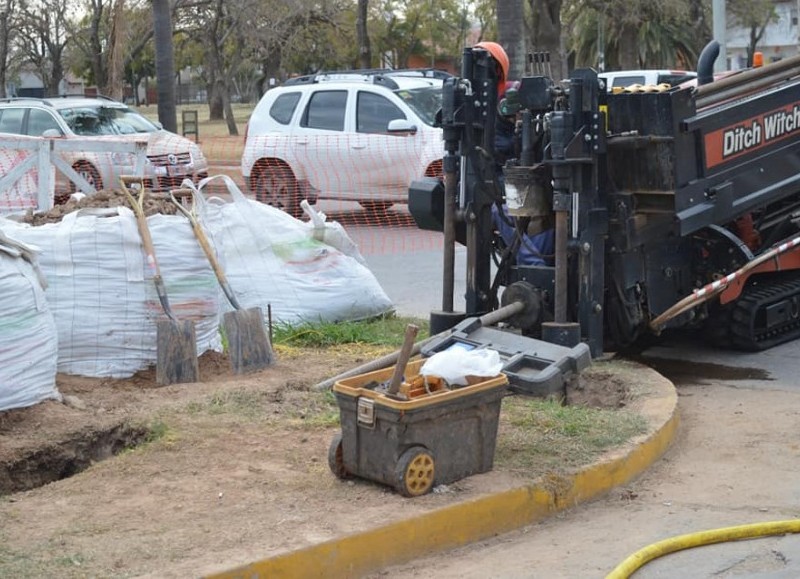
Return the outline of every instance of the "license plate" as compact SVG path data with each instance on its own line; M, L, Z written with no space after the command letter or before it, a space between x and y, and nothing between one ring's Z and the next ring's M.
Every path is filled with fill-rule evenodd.
M190 175L193 169L192 165L184 165L182 166L170 166L166 167L168 176L177 176Z

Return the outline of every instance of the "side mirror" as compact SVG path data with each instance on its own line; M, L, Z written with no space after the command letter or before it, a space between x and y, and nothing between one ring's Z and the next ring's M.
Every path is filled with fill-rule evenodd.
M406 119L394 119L389 122L387 130L390 133L405 133L416 134L418 129L415 125Z
M63 135L60 130L56 129L48 129L43 132L41 136L45 138L55 138L62 137Z

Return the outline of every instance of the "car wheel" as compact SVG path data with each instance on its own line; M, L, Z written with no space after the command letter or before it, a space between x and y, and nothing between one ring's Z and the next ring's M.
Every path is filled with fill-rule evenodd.
M73 165L73 169L98 191L103 190L103 184L99 172L92 164L85 162L81 163L77 163ZM74 193L78 191L77 185L70 180L70 193Z
M384 213L394 204L391 202L383 202L366 201L358 203L367 211L371 213L380 214Z
M274 165L259 168L254 182L255 196L256 200L280 209L298 219L302 214L300 204L298 183L288 166Z

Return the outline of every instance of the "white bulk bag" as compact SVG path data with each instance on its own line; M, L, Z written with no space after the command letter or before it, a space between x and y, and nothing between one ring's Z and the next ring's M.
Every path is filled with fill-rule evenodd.
M230 285L243 307L261 307L266 314L269 304L274 322L292 325L307 323L347 321L369 318L392 310L392 303L371 271L358 260L357 248L353 257L315 238L313 228L278 209L246 198L231 178L224 174L201 180L197 192L199 220L213 238ZM222 178L233 200L229 203L215 197L208 202L203 201L202 189L214 178ZM189 180L185 180L182 186L194 188ZM223 307L230 309L228 302L223 300Z
M7 237L0 230L0 411L30 406L47 399L61 399L56 387L57 339L56 325L45 296L43 276L38 273L33 249Z
M152 270L146 263L134 213L124 206L110 209L83 209L66 215L61 222L32 227L8 221L0 222L0 228L13 231L15 236L43 248L39 263L48 280L47 296L58 328L59 340L58 371L92 377L124 378L157 363L156 320L165 318L152 278ZM218 330L220 290L213 273L185 217L156 214L147 219L172 311L179 320L191 320L195 323L198 355L208 350L222 351L222 345Z

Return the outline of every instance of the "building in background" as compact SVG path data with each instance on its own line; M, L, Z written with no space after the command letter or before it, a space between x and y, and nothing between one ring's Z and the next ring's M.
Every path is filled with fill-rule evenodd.
M788 56L792 56L800 53L800 30L798 26L798 10L800 3L796 0L776 2L775 7L777 18L768 24L762 37L755 48L764 55L764 63L772 62ZM750 30L740 26L731 26L730 14L726 41L728 64L727 68L731 70L738 70L747 66L747 50L750 40Z

